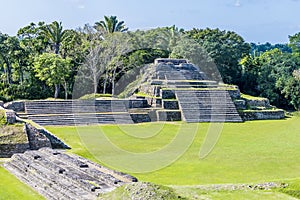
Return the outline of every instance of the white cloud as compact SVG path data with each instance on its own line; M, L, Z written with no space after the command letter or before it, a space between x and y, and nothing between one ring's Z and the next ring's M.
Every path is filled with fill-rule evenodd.
M236 7L240 7L241 5L240 0L236 0L235 4L233 5Z

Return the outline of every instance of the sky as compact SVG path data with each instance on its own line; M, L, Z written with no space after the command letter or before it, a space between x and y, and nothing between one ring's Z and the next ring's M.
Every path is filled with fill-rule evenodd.
M116 15L120 21L125 21L126 26L131 30L141 29L145 29L175 25L180 28L187 30L194 28L216 28L233 31L239 34L248 42L263 43L267 42L274 43L288 43L288 36L300 32L300 0L179 0L84 0L0 0L1 4L0 21L0 32L12 35L16 35L18 29L27 25L31 22L45 21L47 23L54 21L62 21L64 28L74 29L82 26L87 23L92 25L97 21L103 20L103 15Z

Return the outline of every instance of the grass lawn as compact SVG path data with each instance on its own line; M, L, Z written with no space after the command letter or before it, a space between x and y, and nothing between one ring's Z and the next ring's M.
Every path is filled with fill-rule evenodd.
M186 152L178 159L168 166L159 170L147 173L130 173L140 180L165 185L172 185L176 192L182 196L192 198L199 196L214 199L291 199L300 197L300 115L283 120L254 121L242 123L225 123L220 137L215 147L209 155L203 159L199 159L199 151L209 127L209 123L200 123L195 138ZM188 138L189 128L196 124L170 123L165 124L157 123L149 124L148 123L123 126L112 125L71 127L45 127L73 148L68 151L106 165L102 160L97 160L94 156L97 149L106 157L118 158L113 150L106 149L105 143L99 141L99 130L105 131L105 136L120 149L136 153L157 151L166 145L172 142L180 127L184 127ZM197 185L203 185L229 183L260 183L274 181L289 183L289 187L285 189L277 189L270 191L246 191L241 190L235 191L208 191L197 189ZM15 199L14 195L18 195L19 199L41 199L36 194L18 181L4 169L0 168L1 179L0 184L0 199ZM97 140L91 148L92 152L88 151L79 136Z
M0 200L39 200L44 199L43 197L39 195L30 188L22 183L7 171L4 168L0 166L0 175L1 179L0 184ZM0 163L1 165L1 160Z
M300 117L294 117L284 120L255 121L243 123L225 123L220 137L217 144L209 156L203 159L199 159L199 151L204 139L209 124L205 123L201 124L196 136L190 148L174 163L162 169L153 172L133 174L140 180L167 185L187 185L231 183L255 183L273 181L300 177ZM101 126L101 129L105 131L107 137L118 147L131 152L149 152L157 150L170 142L173 138L180 124L165 124L159 133L149 138L136 138L123 132L117 125ZM46 127L73 148L70 151L93 160L97 161L89 151L84 148L79 136L75 127ZM127 131L132 129L132 135L137 136L138 132L144 130L153 130L162 125L158 124L154 125L144 124L127 126ZM96 141L99 131L99 127L77 127L80 132L84 132L88 137L93 137ZM105 153L109 156L114 157L113 152L100 151ZM93 148L101 149L101 143Z

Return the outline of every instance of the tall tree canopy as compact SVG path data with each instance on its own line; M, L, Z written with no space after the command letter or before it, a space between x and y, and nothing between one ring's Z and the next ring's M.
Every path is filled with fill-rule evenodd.
M186 32L190 37L194 39L206 50L208 54L214 61L225 83L235 84L239 84L240 79L241 75L242 69L239 64L240 59L244 56L250 54L250 45L244 41L244 39L239 35L232 31L222 31L218 29L212 29L206 28L208 29L194 29Z
M53 49L55 54L59 54L60 47L62 42L68 37L68 30L63 30L63 27L61 22L60 22L55 21L50 24L43 26L41 26L41 34L44 35L47 40L50 44L52 49Z
M123 32L127 31L129 29L125 27L124 21L118 21L117 16L104 16L104 20L99 21L101 22L96 22L95 24L95 28L99 30L104 31L106 33Z
M65 88L65 92L66 96L67 94L66 80L69 75L70 71L70 66L71 60L68 58L64 59L60 56L56 54L50 53L45 53L35 58L34 65L34 69L36 73L36 75L40 80L45 81L47 85L51 86L55 85L55 91L54 98L58 98L59 86L62 84Z

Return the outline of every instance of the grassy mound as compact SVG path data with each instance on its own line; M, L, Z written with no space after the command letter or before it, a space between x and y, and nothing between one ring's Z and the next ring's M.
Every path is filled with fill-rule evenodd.
M3 144L9 144L24 143L28 142L27 136L24 132L24 125L22 124L18 124L8 125L6 121L4 110L0 110L0 145Z
M24 132L24 125L22 124L17 124L19 125L1 126L0 127L0 145L3 144L9 144L24 143L28 142L27 136Z
M141 199L146 200L168 200L185 199L187 199L177 195L172 188L151 183L141 182L136 182L138 183L127 184L120 187L109 193L99 197L101 198L99 199L108 200L114 199L131 200L137 200Z
M95 94L94 93L92 94L87 94L79 98L81 100L92 100L98 98L110 98L113 96L110 94L97 94L99 93Z

